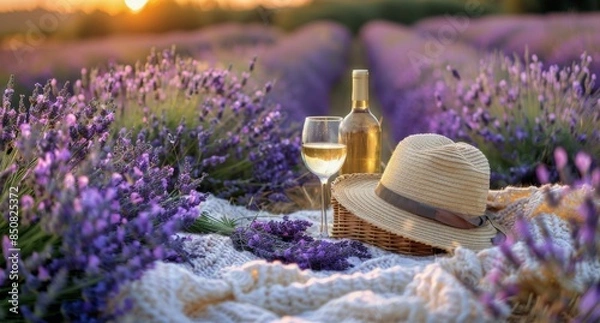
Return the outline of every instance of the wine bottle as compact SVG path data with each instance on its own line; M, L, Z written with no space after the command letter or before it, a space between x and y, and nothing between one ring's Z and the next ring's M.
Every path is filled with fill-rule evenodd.
M340 171L340 174L356 173L379 173L381 165L381 126L377 119L370 110L369 105L369 70L357 69L352 71L352 105L350 113L344 118L340 126L340 134L342 143L347 145L347 154L346 159Z

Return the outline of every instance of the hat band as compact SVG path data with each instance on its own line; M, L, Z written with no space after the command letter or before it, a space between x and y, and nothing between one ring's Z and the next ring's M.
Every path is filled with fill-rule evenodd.
M436 208L411 199L403 196L387 188L383 184L379 183L375 190L376 195L388 203L398 208L416 215L436 221L452 227L463 229L472 229L481 226L485 221L485 216L476 217L471 220L466 219L467 216L456 213L446 210Z

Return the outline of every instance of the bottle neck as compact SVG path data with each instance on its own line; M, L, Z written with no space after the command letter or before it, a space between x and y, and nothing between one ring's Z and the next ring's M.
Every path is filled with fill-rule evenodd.
M355 111L365 111L369 110L369 101L367 100L353 100L352 103L352 110Z
M369 95L368 74L366 73L355 74L357 75L353 75L352 90L352 111L364 111L368 110L369 106Z

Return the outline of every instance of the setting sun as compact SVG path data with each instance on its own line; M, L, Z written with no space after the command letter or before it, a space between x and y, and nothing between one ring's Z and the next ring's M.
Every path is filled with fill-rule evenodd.
M125 0L125 3L127 7L131 10L135 12L140 10L147 4L148 0Z

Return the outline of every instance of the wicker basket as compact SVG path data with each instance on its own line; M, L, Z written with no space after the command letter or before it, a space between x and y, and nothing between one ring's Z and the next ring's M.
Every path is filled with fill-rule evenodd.
M332 237L337 238L346 238L361 241L378 247L382 249L407 255L422 256L445 253L444 250L423 244L383 230L364 221L350 212L332 197L331 202L334 211L333 220Z

